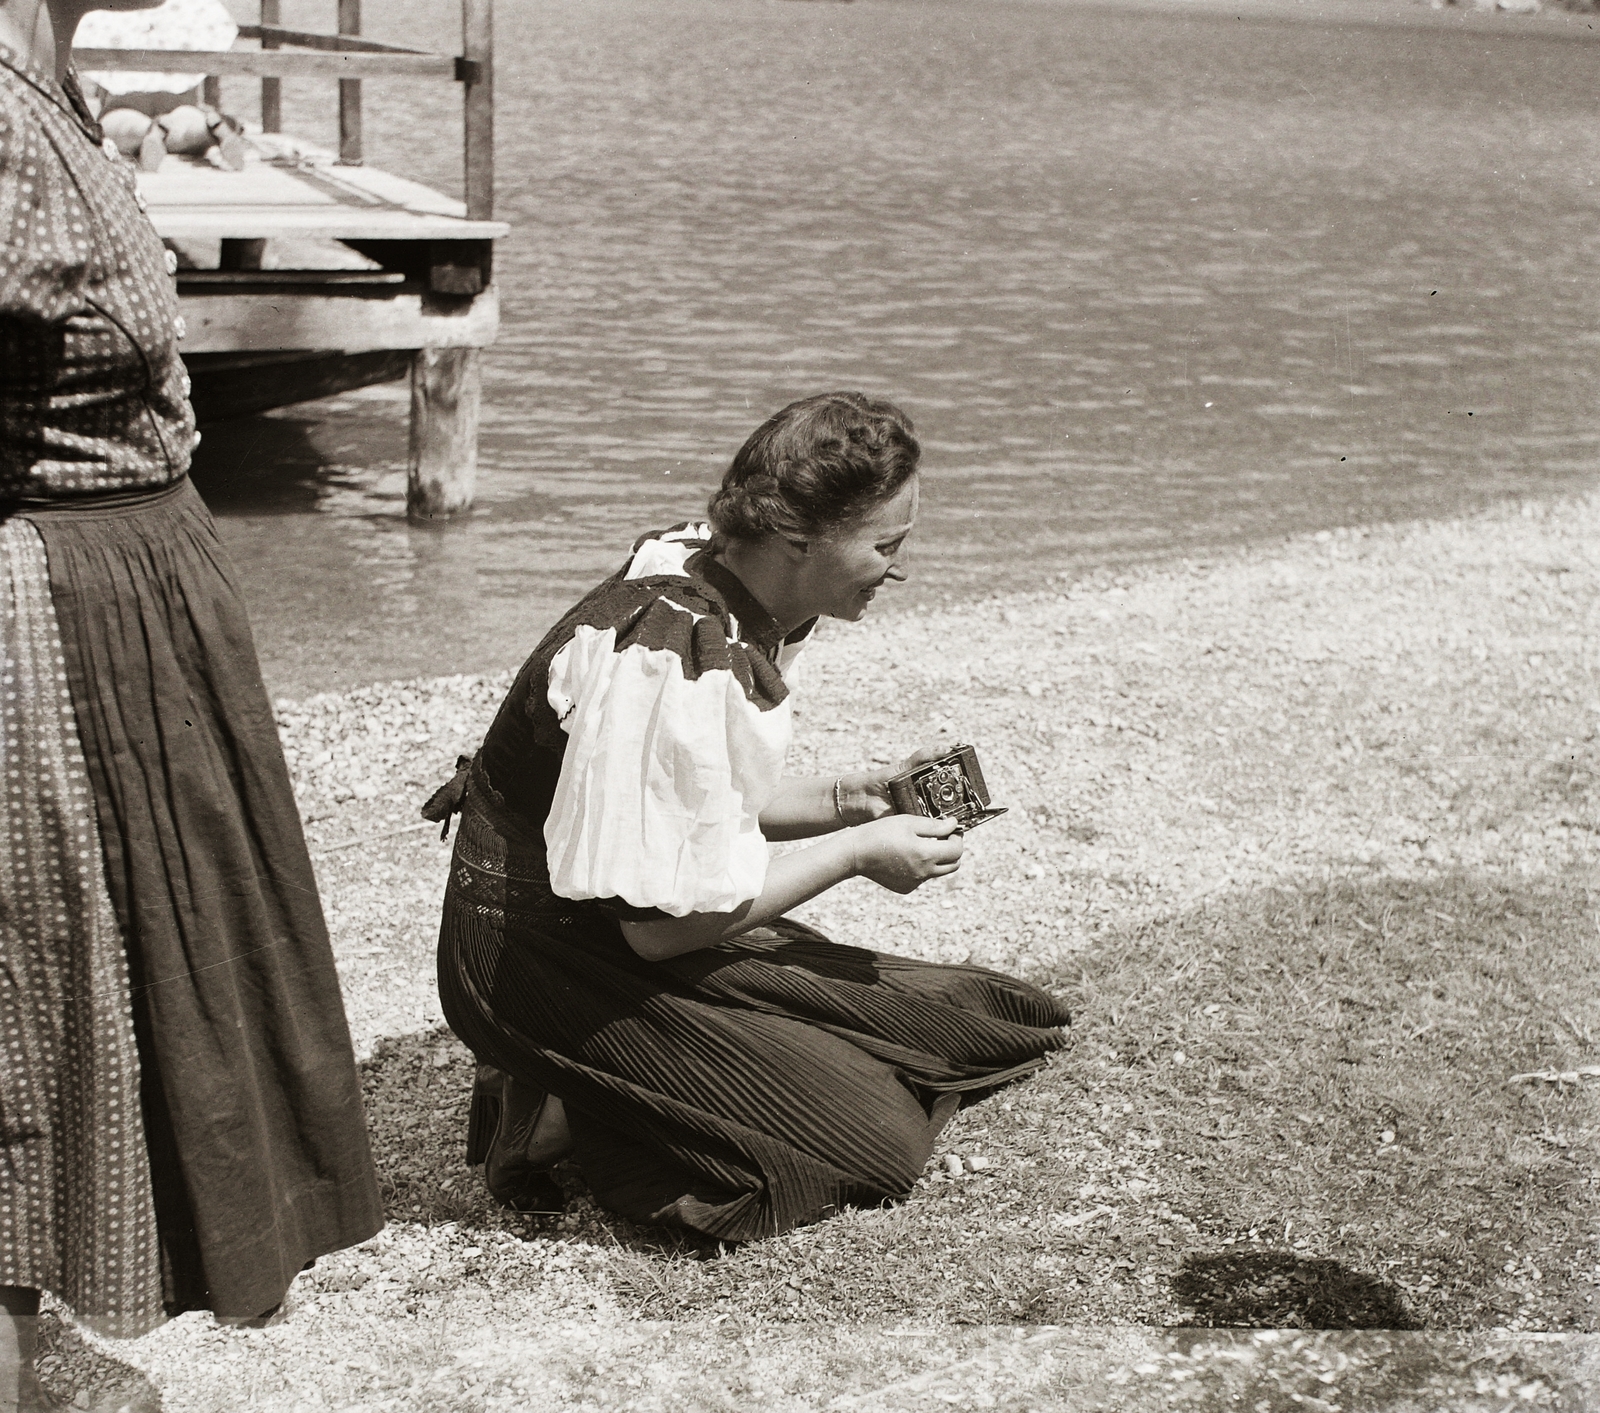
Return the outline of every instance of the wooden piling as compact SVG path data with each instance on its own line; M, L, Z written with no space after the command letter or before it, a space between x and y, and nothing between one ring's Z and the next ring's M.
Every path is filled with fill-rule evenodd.
M411 432L407 503L409 516L416 522L443 519L469 508L475 491L479 413L481 398L481 352L478 348L420 349L412 364ZM462 51L459 74L463 86L464 196L468 220L490 220L493 213L494 168L492 0L462 0ZM490 251L486 243L477 267L469 272L440 265L431 272L432 287L453 292L466 273L474 276L472 292L488 284Z
M487 220L493 217L494 195L493 0L462 0L462 65L464 133L464 198L468 220Z
M481 351L477 348L424 348L414 353L411 376L411 424L407 503L409 517L418 522L443 520L470 507L475 489L478 432L481 400Z
M361 165L363 160L362 107L362 83L360 79L340 79L339 84L339 162L345 165ZM338 0L338 32L342 35L359 36L361 31L361 0Z
M263 77L260 81L260 113L262 129L267 133L281 132L281 80L276 77ZM260 0L260 22L262 26L281 26L281 9L280 0ZM264 36L261 41L262 50L276 49L280 46L276 39Z

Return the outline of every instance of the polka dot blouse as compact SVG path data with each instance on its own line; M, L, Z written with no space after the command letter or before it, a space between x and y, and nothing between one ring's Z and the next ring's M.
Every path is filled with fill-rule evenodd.
M104 142L71 74L63 86L0 44L0 503L59 500L165 485L184 476L197 437L177 341L183 332L163 244L140 206L133 167Z

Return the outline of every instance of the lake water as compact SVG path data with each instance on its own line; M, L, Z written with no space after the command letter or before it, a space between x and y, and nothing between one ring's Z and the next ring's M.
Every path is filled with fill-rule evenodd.
M797 395L848 386L895 398L913 415L925 448L925 508L900 604L1037 585L1044 576L1348 523L1453 513L1494 499L1588 488L1600 470L1595 364L1600 347L1600 143L1594 15L1451 23L1405 7L1191 13L993 0L861 0L853 5L754 0L501 0L497 22L498 214L515 226L497 255L505 327L488 359L477 510L449 527L409 527L403 515L406 397L402 384L209 429L197 476L243 573L271 689L291 695L386 678L514 666L573 597L614 567L636 532L698 513L733 449L764 416ZM450 190L459 187L458 101L451 89L368 83L368 160ZM395 0L367 7L371 35L443 48L455 43L451 0ZM327 138L334 85L286 86L286 126ZM285 5L285 22L331 28L331 0ZM226 106L254 117L251 84L230 80Z

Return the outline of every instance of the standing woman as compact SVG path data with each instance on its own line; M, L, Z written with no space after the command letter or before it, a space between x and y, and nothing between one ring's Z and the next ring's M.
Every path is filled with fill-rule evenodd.
M560 1202L547 1168L571 1150L598 1200L634 1220L677 1223L716 1239L745 1241L909 1192L961 1098L1032 1070L1064 1042L1065 1010L1035 986L976 966L941 966L831 941L784 914L834 885L859 876L903 894L958 867L963 845L952 822L891 813L887 768L822 779L783 777L796 660L818 616L860 620L881 585L904 578L898 560L917 513L919 448L908 419L891 404L844 392L794 402L757 430L734 459L704 523L643 536L625 565L558 622L522 668L472 764L424 810L433 819L463 808L439 941L440 990L449 1024L481 1060L468 1147L499 1201L527 1209ZM768 840L818 840L769 862Z
M69 66L70 42L89 0L0 0L0 761L6 797L0 824L0 1330L0 1365L29 1384L28 1347L41 1288L107 1333L140 1334L174 1312L201 1308L241 1321L267 1316L307 1261L373 1235L382 1222L346 1019L307 851L242 603L208 513L185 475L196 436L177 344L181 323L163 246L137 202L132 169L105 146Z

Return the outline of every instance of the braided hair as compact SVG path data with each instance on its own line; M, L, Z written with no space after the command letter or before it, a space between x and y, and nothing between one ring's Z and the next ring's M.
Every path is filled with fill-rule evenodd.
M739 450L707 508L716 535L726 540L757 541L772 533L798 541L825 535L895 495L917 470L920 452L910 419L893 404L850 391L817 395L791 403L761 425Z

